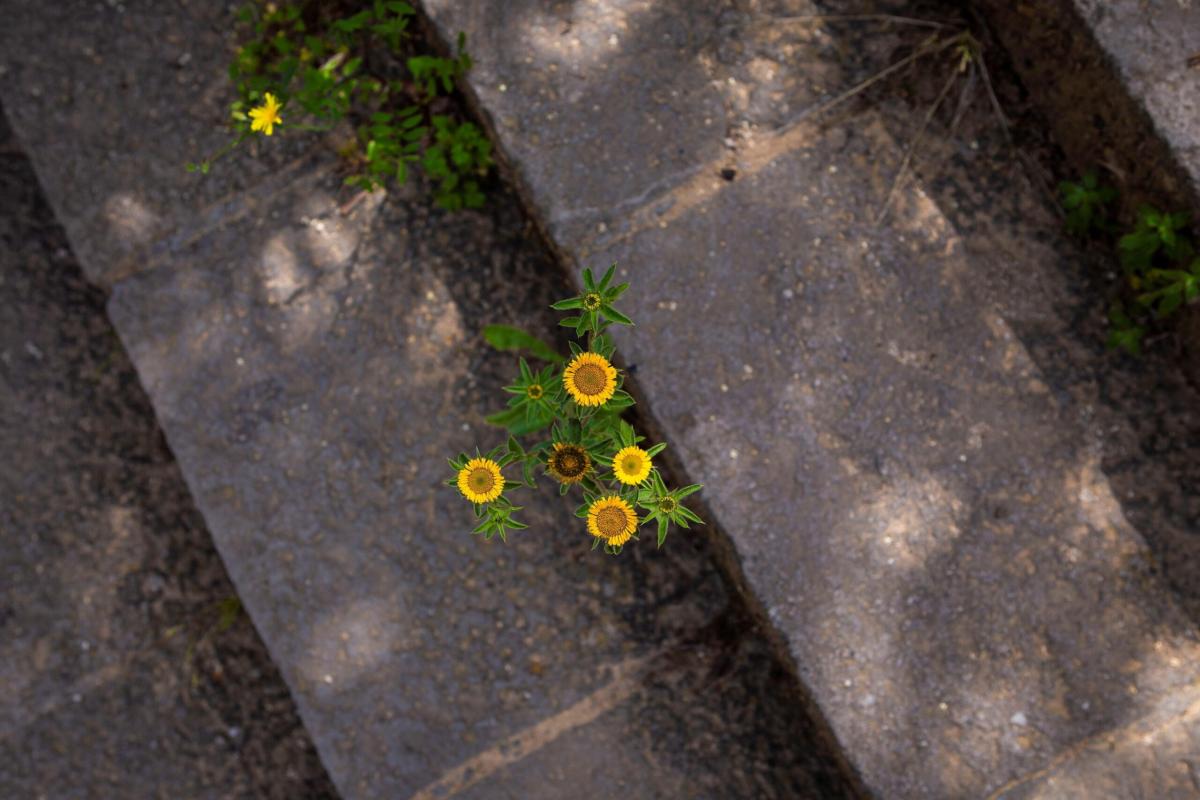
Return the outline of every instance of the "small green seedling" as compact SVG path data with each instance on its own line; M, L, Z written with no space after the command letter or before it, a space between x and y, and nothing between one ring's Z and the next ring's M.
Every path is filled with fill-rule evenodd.
M1115 188L1101 185L1094 171L1088 171L1078 183L1067 181L1063 181L1059 186L1063 206L1067 213L1066 224L1069 231L1077 236L1085 236L1097 231L1104 231L1110 224L1110 205L1118 198Z

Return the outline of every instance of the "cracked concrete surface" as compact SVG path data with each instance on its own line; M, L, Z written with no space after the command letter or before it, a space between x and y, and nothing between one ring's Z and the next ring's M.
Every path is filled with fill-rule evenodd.
M617 344L689 478L705 482L708 507L735 545L745 580L785 639L801 676L870 790L882 797L977 797L1049 771L1104 785L1078 744L1137 728L1188 691L1199 676L1195 624L1154 572L1164 554L1185 600L1200 559L1193 513L1139 502L1151 484L1189 510L1190 467L1160 470L1136 436L1147 407L1109 388L1131 380L1107 361L1094 338L1098 305L1071 263L1081 260L1033 183L1016 170L977 80L962 76L963 97L976 103L953 136L940 123L923 144L915 180L893 186L919 111L898 100L899 86L928 104L953 68L948 56L920 61L891 84L817 119L804 114L917 47L929 32L814 18L824 12L883 12L945 19L944 9L866 3L847 10L799 2L727 2L699 9L685 2L488 2L470 5L430 0L425 5L445 39L465 30L478 62L468 81L535 213L562 255L576 268L616 263L635 288L625 309L640 325ZM1190 791L1178 747L1127 747L1126 789L1151 774L1167 775L1164 791ZM1194 454L1194 391L1172 379L1177 422ZM1181 716L1173 728L1188 742L1196 721ZM1157 480L1131 489L1128 468ZM875 221L892 191L896 199L885 225ZM580 196L596 214L579 216Z

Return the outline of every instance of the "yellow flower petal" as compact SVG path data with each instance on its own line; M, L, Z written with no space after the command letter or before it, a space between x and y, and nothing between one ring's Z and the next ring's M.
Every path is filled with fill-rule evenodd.
M588 529L592 536L602 539L609 545L621 546L630 540L637 527L638 521L636 513L626 501L618 496L613 495L596 500L589 508L587 520Z
M262 131L268 136L272 135L274 126L282 123L282 118L279 112L282 106L278 102L277 98L271 93L264 93L264 104L250 110L251 126L251 131Z
M615 477L622 483L629 485L639 484L649 476L651 469L651 459L647 452L636 446L628 446L619 451L613 459L613 469Z
M582 406L601 406L613 397L616 387L617 370L601 354L590 352L585 352L576 356L568 365L564 371L563 377L564 387L575 402Z
M498 464L494 460L483 458L476 458L469 461L458 473L457 485L461 493L470 501L477 504L486 503L496 499L503 491L505 483Z

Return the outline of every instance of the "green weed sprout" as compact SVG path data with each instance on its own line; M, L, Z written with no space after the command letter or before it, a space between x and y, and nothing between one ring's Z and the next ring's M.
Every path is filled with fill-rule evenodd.
M606 330L614 324L632 326L634 322L613 306L630 285L611 285L617 267L614 263L597 283L590 269L584 269L584 293L553 304L553 309L571 313L559 323L574 330L579 342L571 342L569 360L526 332L506 326L490 326L483 332L488 342L501 350L526 350L548 364L536 371L521 357L518 377L504 390L512 396L506 409L487 418L490 423L508 429L507 441L484 454L461 453L448 461L454 474L446 482L472 503L478 523L472 532L489 540L496 535L506 541L508 531L527 528L512 515L522 508L513 504L508 494L522 488L534 488L540 474L558 483L561 496L578 488L584 502L575 510L592 538L593 549L603 546L605 553L618 554L629 541L637 539L640 526L653 525L661 548L672 525L687 529L704 521L682 503L685 498L703 488L698 484L670 490L653 460L666 446L665 442L643 447L644 440L621 415L635 400L622 388L623 376L612 364L613 344ZM517 438L549 430L547 437L527 448ZM506 468L519 472L519 481L503 476Z
M1154 323L1172 317L1180 308L1200 298L1200 261L1188 231L1190 218L1186 213L1166 213L1150 206L1142 206L1138 211L1133 227L1115 240L1127 291L1109 307L1107 344L1110 349L1120 349L1138 356L1147 332ZM1116 190L1101 184L1094 171L1086 173L1079 182L1065 181L1059 184L1068 231L1083 236L1115 233L1117 229L1111 218L1111 207L1117 199Z
M1122 349L1134 355L1140 354L1141 343L1152 320L1163 320L1170 317L1182 307L1200 297L1200 261L1187 231L1189 216L1183 213L1164 213L1146 205L1139 210L1135 227L1118 240L1118 248L1126 282L1135 295L1129 305L1115 305L1110 311L1109 347Z
M1064 181L1059 184L1063 207L1066 211L1066 224L1069 232L1079 236L1085 236L1094 231L1104 230L1109 223L1109 208L1118 196L1116 190L1109 186L1101 185L1095 171L1088 171L1079 182Z

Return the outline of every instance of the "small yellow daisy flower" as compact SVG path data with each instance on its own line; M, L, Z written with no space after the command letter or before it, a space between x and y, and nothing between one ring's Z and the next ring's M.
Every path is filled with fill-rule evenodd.
M602 355L592 352L585 352L576 356L567 366L563 375L564 386L576 403L582 406L599 406L611 399L615 391L617 371Z
M623 499L614 495L596 500L588 510L587 524L589 532L595 537L604 539L607 544L617 546L622 545L629 541L637 527L637 517L631 506Z
M476 458L471 460L458 473L457 484L460 491L467 499L476 504L486 503L496 499L503 491L505 483L498 464L493 460L485 458Z
M586 449L578 445L555 442L554 450L549 457L547 467L552 476L561 483L568 484L580 482L591 468L591 459Z
M639 484L649 476L651 468L651 458L647 452L636 446L629 446L620 450L613 459L613 469L615 477L622 483L629 485Z
M276 97L271 93L264 93L264 104L250 110L249 114L251 121L251 131L262 131L268 136L272 135L274 126L283 122L279 112L282 106L278 102Z
M544 388L539 384L535 383L527 386L526 389L526 394L529 399L536 400L542 398L544 394Z

